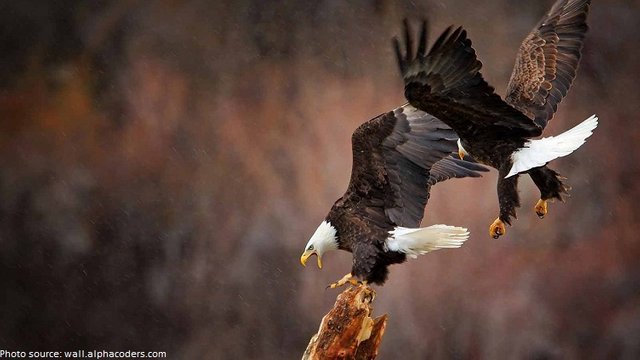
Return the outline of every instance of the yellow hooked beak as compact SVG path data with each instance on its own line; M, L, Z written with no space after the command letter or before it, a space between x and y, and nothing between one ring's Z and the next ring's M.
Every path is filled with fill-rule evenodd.
M317 257L317 264L320 269L322 268L322 266L321 257L314 251L316 250L306 250L301 256L300 261L303 266L306 266L306 263L308 259L311 255L316 255Z
M459 149L458 154L460 159L463 160L465 155L465 152L461 149Z

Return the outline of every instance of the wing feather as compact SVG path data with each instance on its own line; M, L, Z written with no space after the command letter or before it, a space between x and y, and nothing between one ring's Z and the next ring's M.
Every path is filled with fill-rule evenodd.
M398 61L405 83L405 96L412 105L435 116L452 128L463 138L471 138L481 133L502 136L506 134L514 136L539 136L542 130L532 120L502 100L482 77L480 71L482 64L477 60L475 52L465 30L459 27L453 31L448 27L435 42L426 56L417 56L413 58L412 44L405 44L406 52L403 56L399 41L394 39ZM410 37L405 36L405 42L411 41ZM409 31L405 21L405 34ZM427 46L424 44L419 44L420 48ZM423 30L427 22L423 22Z
M366 214L360 214L383 229L386 222L391 221L397 226L416 227L420 225L429 196L430 187L437 182L452 178L480 176L479 172L488 171L484 166L471 162L452 158L450 154L457 150L457 135L451 128L433 116L406 104L390 112L381 115L361 125L352 135L353 155L353 165L350 183L342 202L357 202Z
M489 170L477 163L452 158L450 154L457 149L457 135L451 128L433 116L406 104L389 112L376 117L358 127L352 135L353 164L350 182L346 194L335 203L333 207L347 207L358 216L348 217L349 225L343 234L345 238L356 238L383 246L388 236L389 229L397 226L416 228L420 225L429 196L430 187L437 182L452 178L469 177L479 177L481 172ZM352 244L354 253L357 246Z
M456 141L458 137L451 128L436 118L410 105L405 105L385 115L395 121L394 131L383 142L383 152L390 186L393 190L393 200L392 205L385 208L385 212L394 223L400 226L415 227L420 225L429 196L430 186L436 183L447 179L467 176L476 177L480 176L479 171L488 171L485 167L478 164L446 157L457 149Z
M576 75L576 71L579 64L585 34L588 28L586 20L591 0L558 0L551 9L523 41L518 52L515 64L507 89L505 101L526 115L543 129L553 116L559 103L566 95Z
M477 172L485 172L489 170L480 164L466 160L462 160L452 156L448 156L434 164L431 169L428 184L433 185L439 182L453 178L476 177L482 176Z

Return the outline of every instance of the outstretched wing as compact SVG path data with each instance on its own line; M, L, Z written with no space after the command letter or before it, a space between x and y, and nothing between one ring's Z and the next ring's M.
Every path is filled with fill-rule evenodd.
M455 130L463 139L490 134L497 137L514 136L523 136L528 137L540 135L541 130L534 122L519 111L503 101L485 81L479 71L482 65L478 60L465 31L460 27L453 31L449 28L442 33L427 54L426 22L423 22L417 52L414 57L412 36L407 21L405 20L405 51L403 55L398 39L393 39L399 64L405 83L405 96L413 106L432 114Z
M535 121L543 129L553 116L559 103L567 93L576 75L576 71L581 57L581 51L587 27L586 20L589 9L590 0L558 0L541 21L523 41L518 52L514 68L507 89L505 101Z
M397 225L407 227L416 227L420 224L429 195L430 186L437 182L451 178L480 176L479 172L488 170L479 164L448 157L457 149L457 136L451 128L434 117L409 105L405 105L390 112L381 115L360 126L352 135L353 155L353 167L348 193L359 197L362 201L366 201L369 208L380 213L368 215L373 220L378 219L382 213Z

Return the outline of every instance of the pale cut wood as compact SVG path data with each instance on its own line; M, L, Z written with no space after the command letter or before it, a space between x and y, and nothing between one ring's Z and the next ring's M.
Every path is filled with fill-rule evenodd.
M377 356L379 347L385 330L387 319L386 314L374 319L370 316L373 311L372 302L375 296L374 290L364 284L360 286L351 286L338 295L335 305L322 319L318 333L312 337L302 359L307 360L334 359L373 359Z

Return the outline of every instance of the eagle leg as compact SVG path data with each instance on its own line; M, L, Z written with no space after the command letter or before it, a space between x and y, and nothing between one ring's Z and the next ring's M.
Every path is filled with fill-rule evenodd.
M360 281L354 278L352 274L348 273L339 280L327 286L327 289L330 288L332 289L343 286L347 283L351 283L350 284L355 286L360 285L365 285L368 283L365 281Z
M490 236L496 239L506 234L506 225L511 225L511 217L516 218L516 208L520 206L519 196L517 191L518 179L518 174L505 179L509 167L507 166L501 168L497 188L499 201L500 213L499 217L492 224L489 230Z
M563 195L568 196L569 186L566 185L561 181L566 179L553 170L543 165L542 167L534 168L528 171L530 176L540 191L540 199L536 204L534 208L537 215L542 219L547 213L547 200L554 199L558 199L564 202Z

